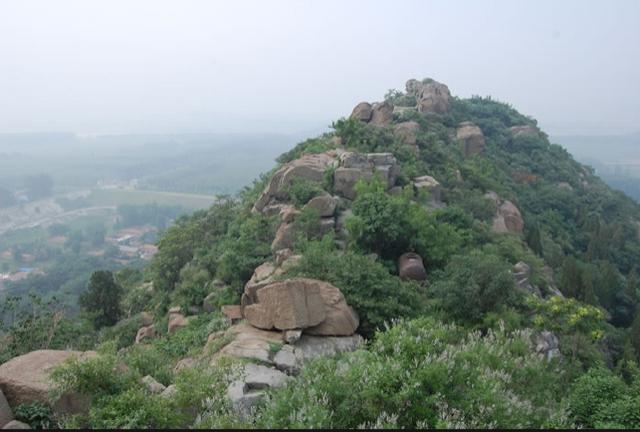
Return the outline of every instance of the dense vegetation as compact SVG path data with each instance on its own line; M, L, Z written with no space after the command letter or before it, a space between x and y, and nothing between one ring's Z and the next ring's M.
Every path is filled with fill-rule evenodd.
M158 328L166 328L166 312L171 305L200 306L204 297L212 293L215 306L237 303L244 286L257 266L272 258L271 246L279 219L251 212L251 207L273 173L265 175L235 198L225 197L209 208L181 218L160 237L158 254L145 272L127 271L96 276L83 300L93 342L103 342L102 354L90 362L69 364L56 373L61 387L91 394L95 400L87 416L65 420L65 426L115 427L302 427L319 428L382 427L638 427L640 326L636 262L640 262L640 206L607 186L589 169L579 164L561 147L550 143L544 134L513 136L509 127L536 124L504 103L476 97L464 100L453 98L449 114L425 116L410 110L395 115L395 121L418 121L417 154L408 149L388 128L377 128L348 118L335 122L333 132L305 141L278 159L281 165L307 152L321 152L340 146L362 152L392 152L400 163L399 193L389 194L379 181L360 182L346 222L348 237L342 245L331 233L322 237L312 230L318 214L302 212L294 250L303 257L281 277L304 276L326 280L339 288L361 317L360 331L370 342L351 354L315 361L284 388L272 392L268 401L248 418L234 416L224 396L234 366L172 370L179 358L200 355L209 334L225 327L216 314L200 314L185 328L143 346L132 344L142 311L153 313ZM524 234L496 234L491 228L497 204L484 196L489 190L514 203L523 214ZM32 326L44 335L35 344L81 346L74 326L46 333L41 325L56 312L43 312L38 320L23 316L9 332L17 341L22 327ZM451 134L461 121L472 121L482 129L487 143L483 154L466 158ZM421 283L400 280L396 266L397 256L411 249L424 258L429 282ZM415 196L410 179L427 173L442 184L442 208L428 208L425 197ZM332 185L295 183L288 191L290 201L299 207ZM138 378L148 374L179 389L171 400L148 394ZM532 269L529 281L543 293L539 296L515 288L512 267L522 260ZM539 332L552 332L559 341L559 353L550 360L535 353ZM119 306L107 310L99 307L106 286ZM386 96L399 106L413 104L407 95L394 91ZM117 372L122 362L127 373ZM556 286L564 296L553 295Z

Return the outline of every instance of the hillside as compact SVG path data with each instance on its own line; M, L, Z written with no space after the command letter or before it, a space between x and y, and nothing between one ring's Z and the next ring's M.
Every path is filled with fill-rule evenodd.
M8 329L1 350L0 385L16 418L27 423L96 428L257 427L261 428L452 427L483 428L638 427L640 331L636 266L640 259L640 204L609 187L559 145L552 145L533 119L492 98L457 99L444 84L426 79L407 81L405 91L390 91L380 103L359 102L348 117L338 119L329 133L306 140L278 158L278 165L236 196L221 199L209 208L180 218L158 241L159 251L144 272L131 269L115 272L95 272L80 303L85 313L82 320L69 321L53 304L41 305ZM42 365L58 364L50 388L29 393L30 377L50 374ZM49 389L60 399L50 400Z

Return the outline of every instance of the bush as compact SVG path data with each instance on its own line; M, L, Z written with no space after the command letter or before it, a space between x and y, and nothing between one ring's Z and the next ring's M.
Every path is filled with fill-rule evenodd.
M486 313L499 311L505 307L516 305L520 294L515 289L509 265L498 257L494 255L488 255L480 251L473 251L469 254L454 256L444 270L437 275L437 280L432 286L433 293L439 299L444 310L453 318L467 323L480 323Z
M185 418L176 411L173 402L161 396L149 394L139 388L132 388L118 394L102 397L92 407L90 411L90 424L91 428L108 429L158 429L179 428L185 424Z
M310 200L316 196L320 195L323 191L322 187L316 182L300 178L296 178L287 186L286 191L290 200L294 203L296 207L302 207Z
M29 425L33 429L51 429L55 427L54 414L49 406L40 402L30 402L21 404L14 408L13 411L15 419Z
M358 312L360 319L359 332L366 336L372 335L375 329L382 328L384 323L399 317L416 317L424 310L426 298L424 290L418 283L403 281L391 275L383 264L370 257L351 252L339 253L333 249L333 238L326 235L322 241L308 243L298 264L287 272L286 276L304 276L329 282L339 288L349 304Z
M508 333L503 330L491 331L484 337L478 332L466 333L456 326L445 325L428 317L412 321L402 321L383 333L379 333L370 348L347 354L342 357L320 359L306 366L298 380L275 392L265 408L257 417L258 426L265 428L355 428L359 427L418 428L538 428L548 426L568 427L558 397L561 388L555 384L560 370L536 356L527 331Z

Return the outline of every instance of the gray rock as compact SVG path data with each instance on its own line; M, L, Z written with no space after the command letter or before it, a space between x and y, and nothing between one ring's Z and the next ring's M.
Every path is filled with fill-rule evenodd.
M276 368L289 374L294 375L299 373L299 367L297 358L295 352L295 348L291 345L284 345L276 354L273 358L273 363Z
M1 389L0 390L0 426L3 426L14 419L12 411Z
M535 349L537 354L544 359L548 361L552 360L554 358L561 356L559 346L559 342L557 336L553 333L549 331L543 331L536 335L534 341L536 345Z
M306 335L304 333L300 340L294 345L296 358L299 365L314 359L322 357L331 356L342 353L356 350L363 342L363 338L356 334L351 336L341 337L321 337Z
M254 391L249 391L243 381L235 381L228 387L227 394L228 397L231 402L232 408L237 415L244 419L248 418L257 405L261 403L265 399L266 393L260 390Z
M336 199L327 193L320 195L313 198L305 205L303 209L314 209L318 212L320 217L330 217L334 215L337 203Z
M160 395L161 397L170 399L174 397L177 393L178 391L176 385L172 384L164 389Z
M485 139L481 129L471 122L462 122L458 127L456 134L456 139L462 142L464 156L467 157L476 155L484 151L485 143Z
M160 383L151 376L147 375L141 379L141 381L150 392L154 394L159 394L163 392L166 388L163 384Z
M16 420L12 420L3 426L2 429L12 430L27 429L31 429L31 427L27 424Z
M284 386L289 378L289 377L280 371L279 370L261 365L251 363L244 366L242 376L243 374L243 379L242 379L249 390L258 390L270 388L278 388Z
M366 102L361 102L354 108L350 116L350 118L358 120L365 122L370 122L372 115L372 107L370 103Z
M289 330L285 330L283 333L283 340L288 344L293 344L297 342L300 338L302 334L302 329L293 329Z

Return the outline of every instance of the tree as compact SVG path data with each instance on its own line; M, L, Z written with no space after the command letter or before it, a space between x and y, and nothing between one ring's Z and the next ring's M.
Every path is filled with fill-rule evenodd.
M111 271L95 271L90 278L87 291L80 296L79 302L82 308L92 316L95 329L113 325L118 321L122 314L120 303L123 293L123 289L115 280Z

